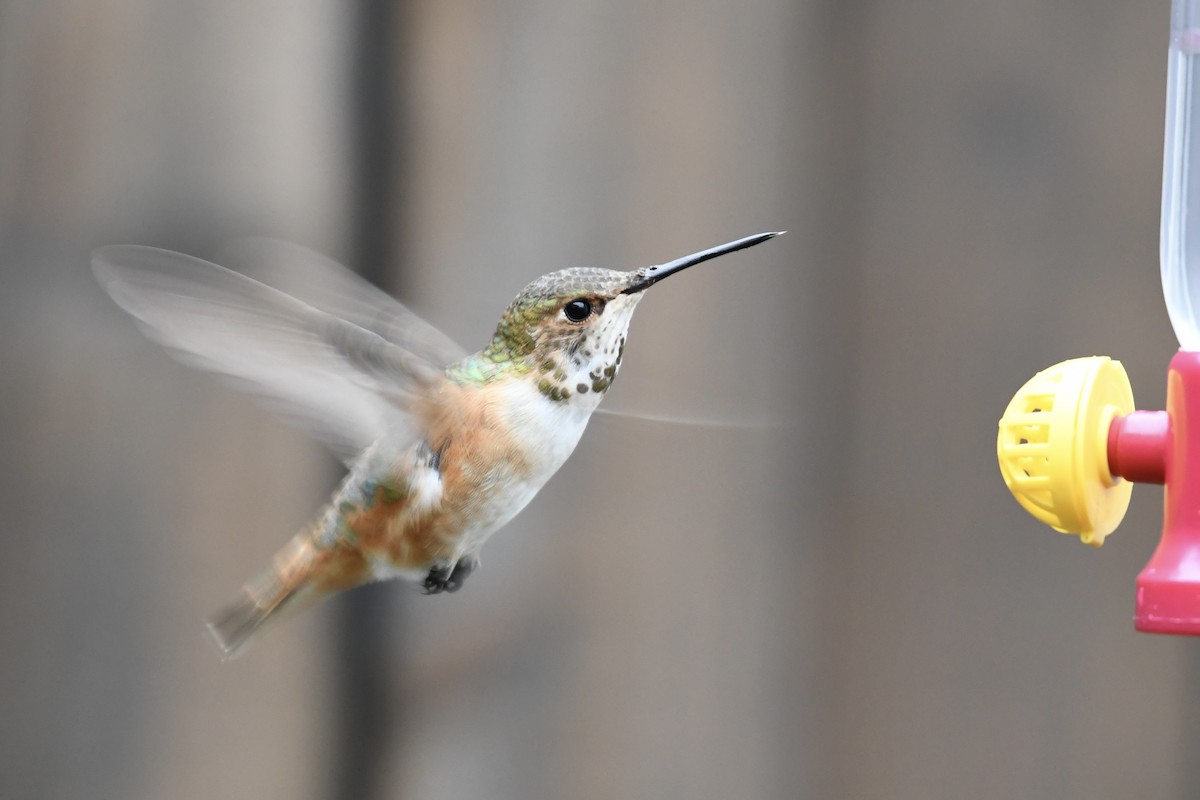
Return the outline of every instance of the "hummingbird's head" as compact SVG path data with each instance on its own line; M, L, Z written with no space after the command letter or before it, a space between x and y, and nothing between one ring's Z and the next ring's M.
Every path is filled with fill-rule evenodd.
M595 406L615 377L622 360L629 323L644 290L664 278L709 259L757 244L779 234L763 233L705 250L667 263L626 272L597 268L570 268L546 274L526 286L505 311L487 348L453 368L454 373L468 380L487 380L506 374L531 375L541 393L554 402L569 402Z
M574 401L595 404L609 386L622 360L626 335L633 311L643 295L627 291L635 281L635 273L596 268L569 268L544 275L531 283L513 300L502 316L491 341L481 354L486 361L504 363L522 373L532 374L541 394L556 402Z

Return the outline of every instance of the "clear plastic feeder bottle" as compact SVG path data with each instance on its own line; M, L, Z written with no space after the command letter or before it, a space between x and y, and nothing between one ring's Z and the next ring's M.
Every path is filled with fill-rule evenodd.
M1200 325L1196 313L1200 306L1200 72L1200 0L1175 0L1172 4L1166 113L1160 256L1163 289L1168 313L1181 348L1190 351L1200 351Z

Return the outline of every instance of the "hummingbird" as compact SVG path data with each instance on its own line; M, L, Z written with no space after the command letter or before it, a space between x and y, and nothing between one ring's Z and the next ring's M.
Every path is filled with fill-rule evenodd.
M342 457L349 470L329 502L310 525L298 532L207 626L225 659L238 655L268 627L332 595L366 583L395 578L418 581L427 595L458 591L477 566L484 541L521 511L568 458L621 367L631 316L647 288L696 264L764 242L782 233L766 231L657 265L626 271L580 267L553 271L529 283L505 309L488 344L468 355L446 335L344 267L309 252L308 259L321 265L308 281L317 298L301 299L219 265L176 252L134 245L105 246L93 252L93 273L115 302L136 319L143 330L187 364L229 376L286 419L298 422Z

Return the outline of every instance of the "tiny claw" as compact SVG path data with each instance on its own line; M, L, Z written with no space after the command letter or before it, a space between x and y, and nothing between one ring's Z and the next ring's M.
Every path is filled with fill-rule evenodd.
M452 575L452 567L448 564L439 564L431 568L423 583L423 593L427 595L437 594L446 591Z
M429 595L445 592L452 593L460 589L468 576L475 570L479 562L475 557L465 557L460 559L452 566L447 563L440 563L431 568L423 583L423 593Z

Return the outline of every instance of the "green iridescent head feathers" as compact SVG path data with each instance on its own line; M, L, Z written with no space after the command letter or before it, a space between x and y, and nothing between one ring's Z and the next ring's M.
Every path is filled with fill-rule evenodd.
M568 339L582 339L587 325L572 322L565 318L563 311L565 304L577 299L586 299L598 313L602 313L604 305L623 291L629 284L632 274L608 269L579 267L561 270L539 277L523 289L504 311L490 341L482 351L457 365L452 375L470 381L486 381L514 371L520 373L530 372L553 351L570 346Z

